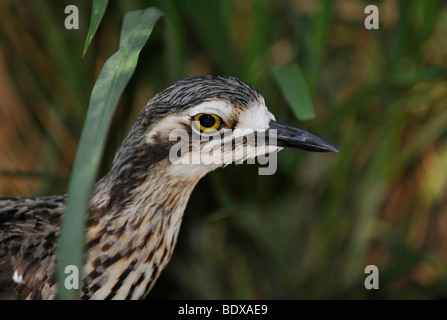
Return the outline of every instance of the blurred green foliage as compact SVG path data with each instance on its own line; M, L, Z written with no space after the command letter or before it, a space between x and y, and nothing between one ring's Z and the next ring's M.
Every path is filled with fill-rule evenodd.
M254 165L230 166L212 173L201 181L193 193L186 211L175 254L148 298L269 299L325 298L372 299L426 299L447 297L447 22L447 4L441 1L395 0L376 1L380 14L380 30L367 30L364 26L364 7L371 2L352 0L288 1L284 0L210 1L203 0L111 1L86 55L82 57L91 11L91 3L82 1L6 1L0 3L0 189L2 195L39 195L65 192L92 88L101 67L118 46L122 18L127 11L155 6L165 13L139 58L137 70L122 96L112 124L101 171L106 172L116 150L142 107L152 96L180 78L195 74L233 75L253 84L263 93L267 104L278 120L313 131L335 143L340 154L316 154L286 150L278 154L279 170L274 176L259 176ZM274 79L272 69L294 63L301 67L315 107L316 119L299 123ZM64 29L64 7L76 3L80 12L80 30ZM380 290L366 290L364 268L370 264L378 265L380 273Z

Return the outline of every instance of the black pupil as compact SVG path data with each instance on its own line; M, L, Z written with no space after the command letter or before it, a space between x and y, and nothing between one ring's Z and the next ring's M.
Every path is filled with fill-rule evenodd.
M206 128L210 128L214 126L216 122L216 120L213 116L204 114L206 115L202 115L199 117L199 121L202 127Z

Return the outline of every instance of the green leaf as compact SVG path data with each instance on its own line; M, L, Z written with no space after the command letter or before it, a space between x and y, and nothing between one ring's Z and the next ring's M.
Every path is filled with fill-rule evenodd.
M302 72L298 65L294 64L293 65L274 68L272 71L275 79L280 88L291 107L296 117L301 120L307 120L315 117L315 113L307 84Z
M93 0L92 7L92 11L90 24L83 51L83 55L85 55L90 44L97 30L105 12L108 2L108 0Z
M119 98L135 69L140 51L148 40L154 25L163 14L160 10L153 8L130 12L125 15L121 34L120 49L107 60L92 91L85 124L81 135L80 142L68 188L67 208L62 223L61 235L58 250L58 298L63 299L72 299L79 298L80 290L67 290L63 284L67 274L64 273L65 267L71 265L77 266L81 276L82 274L85 225L91 192L98 170L111 120Z

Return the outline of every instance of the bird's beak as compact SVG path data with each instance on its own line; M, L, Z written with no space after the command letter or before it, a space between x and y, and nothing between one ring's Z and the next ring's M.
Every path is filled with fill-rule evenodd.
M270 119L268 133L270 141L276 137L277 146L282 147L297 149L308 151L319 152L338 152L338 149L331 143L321 137L317 135L301 129L297 128L271 120Z

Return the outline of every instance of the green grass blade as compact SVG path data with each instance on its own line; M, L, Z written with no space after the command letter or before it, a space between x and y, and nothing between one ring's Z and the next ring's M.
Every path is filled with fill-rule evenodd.
M108 0L93 0L92 6L92 10L90 26L88 32L85 43L83 53L83 55L85 55L90 44L97 30L105 12L108 2Z
M121 45L119 50L107 60L92 91L87 115L73 169L69 182L67 206L62 223L61 237L58 249L58 299L77 299L80 294L79 290L67 290L63 284L66 276L64 272L66 266L71 265L77 266L82 276L84 237L86 217L92 187L96 177L111 120L119 98L135 69L140 51L147 41L157 20L164 14L154 7L144 10L130 12L125 15L121 37Z
M165 33L166 53L166 58L165 65L169 81L171 83L185 76L185 65L186 58L185 54L186 50L186 40L184 26L181 19L181 13L178 7L174 2L174 0L167 0L160 3L160 7L163 12L165 12L167 25Z
M182 1L181 3L184 11L190 18L199 35L203 41L225 73L236 75L239 69L237 62L234 57L231 45L230 32L231 12L231 7L234 5L232 1L218 1L198 0Z
M272 71L275 79L280 88L291 107L296 117L301 120L307 120L315 117L315 113L307 84L302 72L298 65L294 64L293 65L274 68Z
M304 53L305 55L305 60L303 66L303 70L307 78L307 82L311 92L315 92L318 82L318 76L320 73L320 69L324 60L324 54L326 49L329 30L334 8L334 0L322 0L319 4L319 9L316 14L312 19L309 26L309 32L305 32L303 35L305 41L303 45L305 49Z

